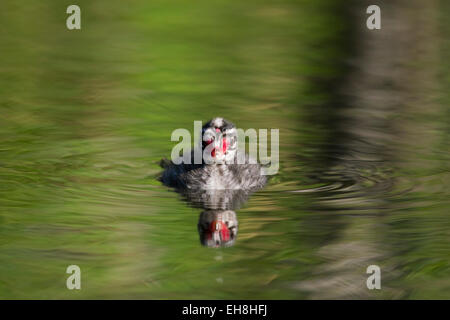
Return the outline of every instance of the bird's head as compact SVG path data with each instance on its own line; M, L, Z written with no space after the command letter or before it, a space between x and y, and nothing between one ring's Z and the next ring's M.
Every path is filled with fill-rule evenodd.
M203 158L205 162L210 164L215 163L228 163L233 161L236 155L237 149L237 131L234 124L222 118L218 117L211 120L204 125L202 129L202 144Z

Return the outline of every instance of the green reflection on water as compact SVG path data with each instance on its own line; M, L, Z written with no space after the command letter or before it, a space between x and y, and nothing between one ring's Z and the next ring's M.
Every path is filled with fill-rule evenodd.
M355 297L384 298L448 298L449 287L448 150L448 61L424 55L410 60L406 69L426 84L417 81L425 105L422 110L406 99L394 112L366 116L389 119L389 126L370 130L361 125L361 139L369 139L369 147L357 150L376 155L388 145L394 151L375 161L368 157L355 159L351 148L357 132L337 127L344 100L334 100L338 95L334 88L348 72L345 62L356 51L350 39L355 35L345 9L331 1L199 1L138 1L126 6L121 1L77 1L82 10L82 31L68 31L65 27L65 8L71 3L44 1L20 5L14 1L3 1L0 16L0 73L0 298L95 298L202 299L241 298L286 299ZM235 247L214 250L201 247L197 232L199 209L191 208L177 194L158 183L159 159L169 156L173 145L169 136L175 128L193 129L193 120L205 120L218 115L228 118L242 128L280 128L280 171L263 191L256 193L242 209L238 210L239 232ZM376 263L387 271L382 292L368 292L365 288L365 267ZM65 287L67 265L78 264L82 271L82 291L69 291ZM390 131L393 126L403 133L390 143L366 133ZM441 40L432 53L441 57L448 56L449 44ZM440 21L448 17L448 5L442 4ZM428 78L421 74L427 68L440 70ZM443 34L449 29L439 24L436 28Z

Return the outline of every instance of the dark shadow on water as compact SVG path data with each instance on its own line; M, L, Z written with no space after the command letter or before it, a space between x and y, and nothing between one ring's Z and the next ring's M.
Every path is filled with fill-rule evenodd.
M404 297L405 291L390 284L400 276L396 264L392 262L395 249L379 240L392 231L383 218L392 211L390 199L395 185L393 170L398 151L394 146L398 145L397 122L392 115L401 113L410 92L409 68L402 63L410 57L409 49L419 46L413 30L414 22L402 3L396 4L382 1L384 29L375 32L368 30L362 22L369 2L364 1L341 13L347 20L353 32L346 33L340 44L341 48L347 55L346 60L335 60L341 66L339 78L310 78L310 95L326 93L326 100L313 107L305 121L305 127L318 127L322 132L321 146L310 164L310 178L318 183L335 187L313 192L311 209L316 213L305 224L312 234L316 230L322 231L316 256L324 262L312 272L311 279L300 281L293 286L299 290L308 293L312 299L328 299L369 298L374 294L366 288L366 268L371 265L381 265L384 273L383 297L392 298Z

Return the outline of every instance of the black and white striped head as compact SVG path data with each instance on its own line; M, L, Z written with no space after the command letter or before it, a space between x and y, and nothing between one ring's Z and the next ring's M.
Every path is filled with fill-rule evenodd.
M233 161L236 155L237 149L237 131L234 124L220 117L216 117L205 124L202 129L202 147L204 160L208 163L222 163L226 162L228 163Z

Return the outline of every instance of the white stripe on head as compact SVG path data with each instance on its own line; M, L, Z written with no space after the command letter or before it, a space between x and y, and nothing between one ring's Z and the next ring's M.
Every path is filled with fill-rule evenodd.
M223 118L219 117L215 118L214 118L211 123L213 127L219 127L219 128L223 126L224 124Z

